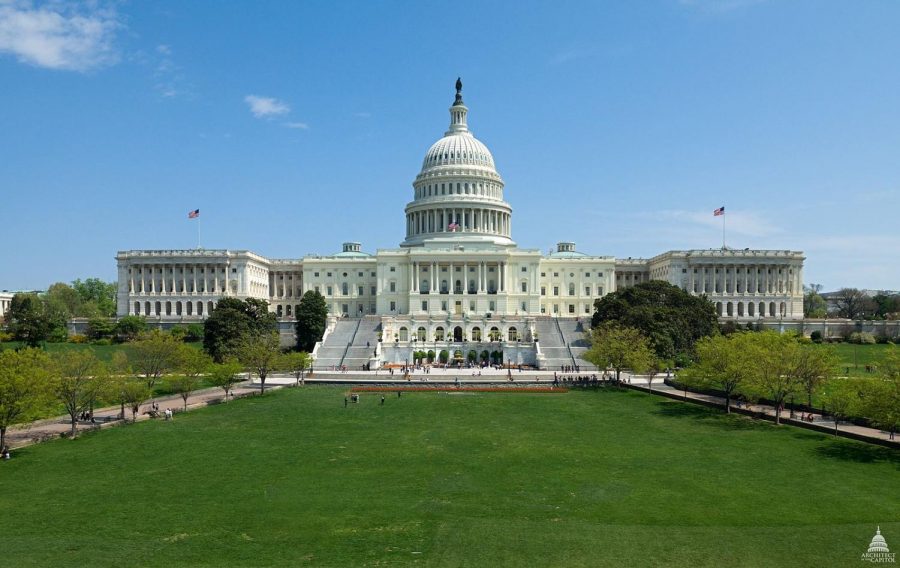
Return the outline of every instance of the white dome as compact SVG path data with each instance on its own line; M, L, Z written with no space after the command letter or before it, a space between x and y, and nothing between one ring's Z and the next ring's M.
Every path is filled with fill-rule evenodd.
M493 156L485 145L468 132L460 132L445 136L433 144L426 153L422 166L423 172L433 167L444 165L464 165L482 167L495 170Z

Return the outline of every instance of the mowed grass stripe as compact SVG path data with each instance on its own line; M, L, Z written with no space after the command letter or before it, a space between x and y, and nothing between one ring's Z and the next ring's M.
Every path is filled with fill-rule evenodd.
M2 519L6 565L247 565L566 565L793 565L842 566L857 562L879 523L889 543L900 540L900 457L894 451L796 429L723 416L713 410L630 391L573 392L563 395L483 393L472 394L404 393L399 401L395 395L363 394L361 404L343 407L344 388L307 387L274 392L177 416L175 422L148 422L30 447L0 467Z

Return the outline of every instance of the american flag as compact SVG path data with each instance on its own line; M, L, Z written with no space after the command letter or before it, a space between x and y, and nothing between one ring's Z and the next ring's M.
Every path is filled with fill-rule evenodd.
M454 222L452 222L448 225L448 229L452 232L454 232L460 228L460 225Z
M724 215L725 211L725 207L723 206L713 211L714 216L720 216Z
M190 219L198 218L200 214L200 209L195 209L197 210L190 211L188 217Z

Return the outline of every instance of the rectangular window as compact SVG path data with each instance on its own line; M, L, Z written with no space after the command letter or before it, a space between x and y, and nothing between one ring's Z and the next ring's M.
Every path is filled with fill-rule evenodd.
M554 272L553 275L554 277L558 277L559 275L559 273L558 272Z
M332 277L332 273L331 272L327 272L326 276L328 277Z
M389 271L391 272L395 272L395 268L394 266L390 266Z
M522 268L521 266L521 272L527 272L527 267L523 266Z
M558 286L554 286L553 289L553 295L555 296L559 296L559 288Z
M331 296L332 294L332 287L330 286L329 285L326 289L327 291L326 295Z
M446 301L442 301L441 307L442 311L446 312L447 310L447 303Z
M489 304L489 309L491 312L495 311L495 303L494 301L490 301Z
M545 286L541 286L540 292L541 290L541 295L544 296L546 295L546 288Z
M575 305L573 304L569 304L569 311L568 309L569 314L574 314L575 312Z
M359 278L363 277L363 272L358 272L358 277L361 277Z
M422 311L428 311L428 302L426 301L422 301L421 306Z
M521 285L521 290L523 293L527 292L527 284L526 282L522 282Z
M322 293L320 292L320 288L319 286L315 286L314 289L316 293Z
M586 286L585 289L585 295L589 297L590 295L591 297L591 288L590 286Z
M390 282L390 292L396 292L396 283L394 282Z
M558 314L559 312L559 305L557 304L553 304L553 312L554 314Z
M374 286L372 286L370 290L372 296L376 296L377 294L376 287Z
M390 304L390 311L393 312L396 310L396 305L395 301L391 301Z
M527 312L527 307L526 302L522 302L521 307L522 312Z
M584 313L586 314L590 314L590 304L585 304L584 309Z
M475 302L471 300L469 310L470 312L474 312L475 310Z
M362 286L358 286L358 294L359 296L363 296L364 294L364 287Z

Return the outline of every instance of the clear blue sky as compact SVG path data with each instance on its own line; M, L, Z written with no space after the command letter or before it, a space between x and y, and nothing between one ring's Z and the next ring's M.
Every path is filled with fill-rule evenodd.
M559 240L574 240L583 252L629 257L651 256L670 249L720 247L720 223L711 210L724 204L729 246L805 250L805 281L837 286L900 289L900 1L673 0L604 2L152 2L69 4L0 0L0 289L46 288L50 283L95 276L114 281L116 250L196 247L196 222L187 220L188 211L200 207L204 248L248 249L276 259L337 252L344 240L359 240L367 251L396 247L404 237L403 209L425 150L446 130L454 80L462 75L471 130L492 150L512 207L514 238L521 247L547 249Z

